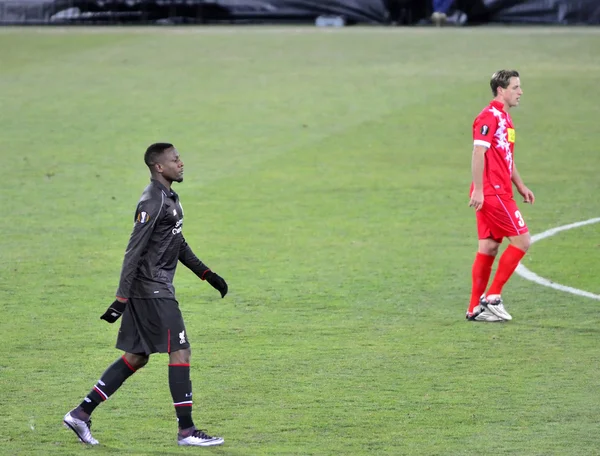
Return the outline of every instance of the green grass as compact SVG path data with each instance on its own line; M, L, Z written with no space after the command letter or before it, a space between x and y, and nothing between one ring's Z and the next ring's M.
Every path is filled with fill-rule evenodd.
M536 255L532 255L528 264L531 267L535 267L537 273L551 280L589 291L596 294L600 294L600 286L598 282L595 268L598 264L598 256L600 252L600 237L597 225L587 225L573 230L560 233L548 239L540 241L536 246ZM577 257L578 268L572 268L568 263ZM570 253L565 255L565 251Z
M598 302L542 287L514 276L503 293L514 321L501 325L469 324L464 319L476 242L474 216L468 206L472 119L489 100L488 77L500 67L515 67L521 71L524 93L521 107L512 114L517 128L516 163L537 198L536 205L520 207L532 233L599 216L598 183L600 32L587 28L515 28L432 29L352 28L331 31L308 28L0 28L0 152L5 171L0 183L0 302L2 307L0 377L0 455L134 454L139 455L193 454L174 445L176 427L167 381L167 355L157 355L94 415L94 435L104 445L85 449L61 425L62 415L81 400L118 352L114 347L118 327L98 320L114 294L136 202L149 177L141 156L150 142L172 141L186 163L186 181L177 187L186 213L184 235L199 257L230 282L230 294L225 299L182 267L175 282L193 348L192 367L196 424L226 438L225 446L200 451L220 455L598 455L600 359ZM590 225L535 243L523 263L534 272L560 283L598 293L598 225Z

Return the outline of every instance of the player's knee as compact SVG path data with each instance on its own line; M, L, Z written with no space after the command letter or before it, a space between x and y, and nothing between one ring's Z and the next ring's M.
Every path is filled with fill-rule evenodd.
M526 252L527 252L531 244L531 237L529 233L526 233L528 234L522 236L519 243L520 245L516 246L518 247L522 250Z
M494 245L492 246L486 246L485 250L483 253L490 256L497 256L499 248L499 246L498 245Z
M171 352L169 356L170 360L168 361L172 364L189 364L190 362L191 352L190 348L185 348L187 349L183 349L173 352Z
M478 248L479 253L486 255L495 257L498 253L500 243L493 241L490 238L485 240L480 240L479 245L479 250Z
M130 353L125 353L125 357L127 361L133 368L137 370L142 368L143 367L147 364L149 360L149 356L145 355L134 354Z
M531 238L528 232L527 234L521 235L515 237L509 238L510 241L513 246L525 252L527 252L531 244Z

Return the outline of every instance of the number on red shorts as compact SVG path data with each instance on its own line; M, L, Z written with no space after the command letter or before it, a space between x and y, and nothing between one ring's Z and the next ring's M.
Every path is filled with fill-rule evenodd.
M516 210L514 214L518 221L519 228L525 226L525 222L523 219L521 214L519 210Z

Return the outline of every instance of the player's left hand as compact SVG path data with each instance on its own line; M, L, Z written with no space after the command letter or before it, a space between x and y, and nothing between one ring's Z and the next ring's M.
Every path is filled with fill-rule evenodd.
M215 273L209 270L205 273L204 278L210 285L221 293L221 297L224 298L228 291L228 286L225 280L221 277Z
M535 197L532 191L528 188L524 186L522 188L518 189L519 193L521 194L523 198L525 203L534 204L535 198Z
M115 299L115 301L111 304L100 318L106 321L111 324L115 322L120 318L126 307L126 303L119 299Z

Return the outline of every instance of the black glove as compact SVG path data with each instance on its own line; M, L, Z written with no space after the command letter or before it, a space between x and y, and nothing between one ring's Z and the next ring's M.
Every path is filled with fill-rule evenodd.
M126 307L126 303L118 300L115 300L108 308L105 312L100 318L106 321L111 324L117 321L121 316Z
M228 286L224 279L215 273L209 270L204 275L204 279L213 287L221 293L221 297L224 298L228 291Z

